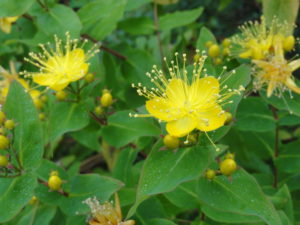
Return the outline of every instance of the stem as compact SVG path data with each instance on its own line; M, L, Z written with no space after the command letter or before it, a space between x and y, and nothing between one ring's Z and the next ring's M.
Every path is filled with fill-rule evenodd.
M159 48L160 56L161 60L162 68L164 68L164 60L162 44L160 36L159 26L158 17L157 3L154 2L153 8L154 20L155 31L156 35Z
M271 111L272 109L273 116L276 121L275 134L274 153L274 161L279 155L279 133L278 118L277 109L272 106L271 107ZM276 188L277 188L278 184L278 169L274 162L274 176L273 187Z
M102 45L99 47L102 51L103 50L121 59L126 60L127 60L127 57L116 51ZM98 41L87 34L84 34L80 36L84 38L85 38L95 43L98 43Z
M46 11L48 11L48 9L47 5L42 2L41 0L37 0L38 4Z

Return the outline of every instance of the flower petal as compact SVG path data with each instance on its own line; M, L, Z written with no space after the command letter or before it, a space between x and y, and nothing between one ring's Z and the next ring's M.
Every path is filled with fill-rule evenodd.
M170 108L169 104L167 100L161 97L157 97L150 100L146 101L146 108L147 110L152 116L164 121L171 121L175 119L170 113Z
M166 129L169 134L175 137L182 137L186 135L196 128L197 124L197 120L195 118L186 116L184 117L174 121L168 122L166 126Z
M191 104L197 107L199 107L202 105L208 108L210 104L215 104L216 99L217 100L220 89L220 85L218 79L214 77L210 76L204 78L198 79L192 83L192 84L190 88L189 100Z
M37 74L33 74L33 81L38 84L42 86L48 86L52 85L57 82L58 82L58 76L56 76L50 73L35 73Z
M300 59L295 60L291 61L288 65L291 69L291 71L294 71L298 69L299 67L300 69Z
M215 104L215 105L207 109L197 113L198 115L198 120L197 129L201 130L202 131L210 131L215 130L224 125L226 118L226 116L221 106L217 104Z
M179 79L174 79L173 77L169 83L166 88L166 93L167 97L172 104L178 106L176 107L181 107L184 105L188 91L188 86L183 80Z
M288 78L285 83L286 86L293 91L299 94L300 94L300 89L296 84L291 78Z

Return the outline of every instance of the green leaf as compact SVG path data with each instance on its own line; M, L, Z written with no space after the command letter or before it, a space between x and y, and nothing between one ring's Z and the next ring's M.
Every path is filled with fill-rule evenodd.
M201 6L200 8L192 9L194 10L179 11L172 13L170 13L160 17L159 20L159 25L161 30L170 30L179 27L185 26L193 22L202 14L203 10L203 9Z
M262 99L257 97L249 97L241 101L240 105L239 105L236 117L236 127L240 130L247 131L264 132L272 130L276 129L275 128L275 119L274 119L271 111Z
M288 93L283 93L282 97L278 97L274 95L270 96L272 97L267 97L266 95L266 91L260 91L260 93L264 100L268 103L274 106L275 108L288 111L289 113L294 114L298 116L300 116L300 95L298 94L291 94L294 96L290 97L292 96Z
M135 140L140 137L145 136L158 136L161 132L161 130L154 121L153 119L149 118L135 118L129 117L129 111L119 111L108 118L108 125L102 128L102 135L105 141L107 141L109 144L118 148L127 144Z
M273 18L275 17L280 21L285 21L289 23L290 24L294 24L297 17L298 12L299 8L299 0L263 0L263 15L265 16L267 24L271 25ZM291 31L290 29L290 33L292 33L294 28L293 26Z
M6 222L15 216L29 201L33 195L33 191L37 184L36 177L29 173L15 178L0 178L0 223Z
M255 223L262 222L258 217L250 215L246 215L241 213L237 213L227 212L226 209L222 210L214 208L208 205L203 205L202 209L206 216L214 220L215 221L232 224L233 223Z
M153 34L154 32L154 24L152 19L147 17L139 17L137 18L130 18L123 21L118 24L118 27L128 33L132 35L146 35Z
M17 225L29 225L27 224L34 225L47 225L50 223L54 216L56 211L56 207L50 206L40 206L42 207L34 208L21 218Z
M285 183L277 192L272 198L275 198L280 199L278 200L276 205L274 204L277 210L279 210L283 211L290 221L294 221L293 203L292 199L291 194L287 185Z
M64 102L56 102L50 112L48 125L49 137L50 141L54 142L58 140L63 134L67 132L79 130L88 125L89 121L89 116L86 110L86 108L84 104L80 104L74 103L73 104Z
M39 166L43 153L43 140L41 124L40 123L37 112L31 97L18 82L13 82L10 87L9 91L4 108L4 110L7 114L7 118L15 120L16 127L14 129L14 140L13 147L17 152L21 163L24 169L34 169ZM19 102L16 105L16 100Z
M126 2L125 0L117 0L119 1L111 0L96 0L82 7L78 12L78 14L81 20L83 25L84 25L83 32L88 34L99 41L103 40L105 37L115 30L118 21L122 18Z
M129 212L129 217L132 215L140 203L149 197L149 196L170 191L175 188L180 184L184 182L198 178L208 166L213 159L214 155L214 151L205 147L197 146L189 148L182 148L175 152L171 151L160 151L161 145L159 141L154 147L148 156L144 164L140 178L137 191L136 202Z
M128 0L126 5L126 9L124 10L129 11L137 9L143 5L149 3L153 1L151 0L138 0L140 1L132 0Z
M27 11L28 11L31 6L34 2L34 0L21 0L23 1L15 0L1 0L0 3L0 17L6 17L19 16L23 14Z
M211 41L214 43L217 43L216 39L213 33L205 27L202 27L201 31L200 32L199 38L198 38L196 46L200 51L207 50L206 46L206 42Z
M281 150L279 157L275 159L275 163L279 170L288 173L299 173L300 171L300 155L299 148L300 140L296 140L298 141L291 142L283 146Z
M76 13L70 8L60 4L56 4L47 11L43 11L37 18L36 22L39 29L44 33L49 36L57 35L63 37L64 37L66 32L69 31L72 37L79 37L81 29L82 29L82 25Z
M274 207L265 196L257 182L253 177L244 171L245 170L240 169L233 174L231 182L226 176L218 176L212 181L205 178L200 178L199 183L199 188L198 192L199 198L203 203L218 210L225 211L231 213L254 216L264 221L269 225L282 225L279 217Z
M147 222L147 225L176 225L175 223L169 220L156 218L154 219L152 219Z
M76 215L85 213L89 211L88 206L81 202L89 198L95 197L102 202L108 200L111 195L121 188L123 184L119 181L112 178L108 177L101 176L97 174L89 174L85 175L78 175L74 177L70 180L70 186L69 197L61 198L60 208L61 206L62 211L68 215Z

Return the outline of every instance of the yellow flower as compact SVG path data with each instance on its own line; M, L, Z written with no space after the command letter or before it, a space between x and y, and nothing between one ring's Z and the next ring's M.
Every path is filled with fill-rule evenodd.
M31 76L34 82L42 86L46 86L56 91L60 91L67 87L70 83L78 80L82 78L87 74L89 66L87 60L99 51L96 45L85 54L83 47L86 42L86 39L81 47L78 46L78 39L71 40L68 31L66 34L66 45L62 47L62 41L55 35L55 48L49 44L46 46L42 44L39 45L43 52L43 54L29 53L30 59L25 58L25 60L40 68L40 72L24 72L27 76Z
M237 45L237 49L232 49L232 54L241 58L247 58L257 60L261 60L266 58L273 53L274 49L274 42L275 38L280 39L282 43L287 43L283 46L286 51L293 50L295 42L293 37L290 33L292 24L284 23L280 23L275 17L273 20L271 25L267 27L264 17L261 17L261 22L255 21L253 22L251 21L247 23L240 27L241 33L240 35L235 35L232 39L233 44Z
M265 85L267 85L267 96L270 97L275 90L277 95L281 96L283 91L289 89L299 94L300 94L300 88L296 84L293 77L292 72L300 68L300 58L289 62L285 58L281 40L278 36L274 41L274 55L270 59L264 60L251 60L257 66L259 70L255 77L254 86L257 90L261 89Z
M115 206L110 202L105 202L104 204L100 204L98 200L95 198L89 198L83 202L85 203L90 207L91 211L92 217L89 221L89 225L134 225L135 221L134 220L122 221L122 214L120 206L120 202L118 197L116 193L115 198Z
M28 85L27 81L19 77L14 65L13 62L10 62L10 71L6 71L5 69L0 66L0 74L2 79L0 82L0 101L1 103L5 102L6 97L8 93L10 85L14 80L18 81L30 94L33 100L37 99L41 95L40 91L36 90L30 90L29 83Z
M2 31L6 33L10 33L11 31L11 27L12 23L13 23L18 19L17 15L16 17L10 17L0 18L0 28Z
M239 90L227 89L225 85L222 89L219 79L202 73L207 69L203 69L206 56L200 56L197 62L195 62L192 74L188 73L185 67L187 55L183 54L183 69L181 70L178 65L177 52L176 55L176 65L173 60L169 69L170 78L167 78L163 71L159 70L154 65L152 72L147 74L156 88L147 89L140 84L132 86L137 88L138 94L149 99L146 103L146 108L150 115L140 115L136 114L130 116L139 117L154 117L167 123L166 128L167 132L172 136L177 137L181 137L185 136L195 129L205 132L215 130L224 125L226 118L225 112L221 106L232 101L227 101L230 96L235 93L239 93Z

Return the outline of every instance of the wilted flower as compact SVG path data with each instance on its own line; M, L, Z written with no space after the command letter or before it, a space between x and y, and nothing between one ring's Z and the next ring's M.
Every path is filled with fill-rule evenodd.
M18 19L17 15L16 17L8 17L0 18L0 27L2 31L6 33L10 33L11 32L11 28L12 24L13 23Z
M280 40L282 42L282 46L284 50L289 51L293 49L295 44L295 38L290 33L293 27L293 24L288 24L287 22L281 23L278 19L274 18L270 26L267 26L266 22L264 17L262 17L261 22L257 21L251 22L253 21L248 22L240 27L241 33L240 35L237 35L232 38L232 42L237 45L237 49L231 49L232 54L237 56L241 58L247 58L256 60L260 60L265 59L268 55L273 53L274 49L274 42L275 38Z
M30 59L25 58L25 60L40 68L40 72L23 72L27 75L32 77L34 82L42 86L47 86L56 91L62 90L69 85L69 83L76 81L82 78L87 74L89 66L87 60L99 51L96 45L86 53L83 48L85 41L79 48L77 39L71 40L70 35L67 31L66 36L66 43L64 47L62 44L62 40L55 36L55 48L49 42L46 46L42 44L39 45L43 52L42 54L40 53L37 54L32 52L28 55L32 58Z
M195 129L206 132L215 130L224 125L226 119L225 112L222 107L225 103L231 103L228 99L235 93L239 93L241 90L236 90L228 89L226 85L222 86L217 78L202 73L207 71L203 69L206 56L202 55L194 65L192 74L189 74L186 69L186 54L183 54L183 69L179 68L178 63L177 52L176 55L176 63L172 60L169 69L169 79L162 70L158 70L156 66L153 66L153 70L147 74L151 81L156 87L148 89L140 84L132 86L137 88L138 94L149 99L146 103L146 108L149 114L143 115L135 114L130 116L139 117L154 117L162 121L167 122L166 128L168 133L175 137L182 137L188 134Z
M258 71L255 76L254 87L258 90L262 88L263 86L267 85L267 95L269 98L276 89L277 91L277 95L281 96L282 92L288 89L300 94L300 88L296 84L293 77L292 72L300 68L300 59L293 60L291 61L287 61L284 56L284 52L282 46L282 42L279 38L275 38L274 43L274 55L270 59L266 60L253 60L253 63L258 67Z
M89 206L91 211L92 217L89 221L89 225L134 225L136 221L132 220L122 221L122 214L120 206L120 202L118 197L119 196L115 195L115 206L110 202L105 202L104 204L100 204L98 200L95 198L89 198L83 202L85 203Z

